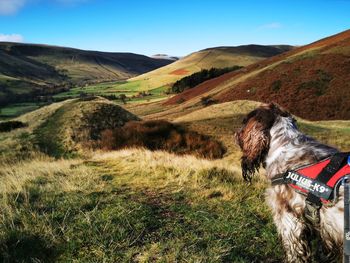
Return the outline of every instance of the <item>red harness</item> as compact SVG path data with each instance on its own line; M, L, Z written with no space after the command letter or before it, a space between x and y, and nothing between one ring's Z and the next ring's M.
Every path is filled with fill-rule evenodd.
M350 153L338 153L330 157L315 164L302 167L295 170L290 170L283 174L278 176L272 180L272 185L283 184L287 184L299 192L309 197L312 195L313 202L320 201L326 203L337 198L337 192L340 184L346 176L350 176Z

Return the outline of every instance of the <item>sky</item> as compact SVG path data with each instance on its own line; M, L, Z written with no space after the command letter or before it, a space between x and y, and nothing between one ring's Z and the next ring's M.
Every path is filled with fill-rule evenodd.
M46 44L71 47L83 49L116 52L129 52L148 55L161 53L177 56L182 56L205 48L219 46L233 46L249 44L279 44L304 45L325 37L350 29L350 0L282 0L278 1L260 0L156 0L45 0L0 0L0 41L7 41Z

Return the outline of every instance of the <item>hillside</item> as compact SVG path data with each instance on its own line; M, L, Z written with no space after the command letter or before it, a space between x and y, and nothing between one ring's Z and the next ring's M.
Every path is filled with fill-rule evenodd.
M350 97L350 30L338 34L295 49L254 64L237 73L233 72L204 83L169 100L166 104L173 104L181 99L186 102L182 107L189 107L198 103L200 97L210 95L218 102L223 102L242 99L254 100L264 102L275 101L295 114L306 119L315 120L350 119L350 107L349 103Z
M182 58L175 62L169 65L136 77L129 80L132 81L141 81L140 88L143 89L152 89L167 86L184 77L204 69L229 67L237 65L242 66L246 66L269 57L285 52L293 48L292 46L282 45L278 46L246 45L245 46L229 47L219 47L211 48L199 51Z
M245 114L258 106L259 102L247 101L234 101L210 106L177 118L176 122L217 137L229 150L221 160L206 160L190 156L180 156L161 151L150 151L143 149L128 149L106 152L81 152L81 156L72 156L68 159L55 159L37 151L31 144L33 140L33 132L44 127L49 128L49 122L59 122L59 126L69 126L69 116L80 116L79 111L95 115L101 108L96 106L104 104L109 109L119 109L106 100L99 99L90 101L69 100L51 105L21 116L17 120L27 123L27 127L0 134L0 174L3 179L0 189L0 199L3 208L0 212L0 262L28 261L43 262L89 262L92 258L97 262L184 262L283 262L283 253L281 243L272 220L270 211L263 201L267 184L262 176L256 177L251 185L247 185L242 178L239 165L240 151L233 139L233 130L240 126ZM298 123L302 130L322 141L337 146L344 151L350 148L349 121L308 122L298 118ZM57 126L51 125L52 136L56 136ZM57 135L62 135L63 129L58 129ZM73 125L77 128L82 125Z
M92 83L108 81L123 80L155 69L169 64L173 61L166 59L156 59L141 55L129 53L113 53L81 50L70 48L42 45L24 44L0 42L0 100L7 96L12 98L14 93L15 95L31 93L35 92L37 94L53 93L67 88L73 85L83 85L88 83Z

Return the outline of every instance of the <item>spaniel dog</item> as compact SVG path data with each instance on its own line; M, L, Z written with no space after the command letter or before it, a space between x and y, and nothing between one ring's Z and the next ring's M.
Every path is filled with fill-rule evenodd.
M271 103L260 107L249 113L243 121L243 127L234 135L243 153L241 160L243 179L250 181L261 165L266 169L266 177L271 181L277 175L304 165L315 163L338 152L337 149L321 143L299 131L296 124L296 120L287 112L275 104ZM281 237L286 256L287 262L310 262L314 257L318 257L317 262L337 262L341 259L342 251L344 218L343 190L341 187L338 200L331 206L322 206L319 212L320 220L318 232L320 239L316 244L310 239L314 230L305 222L304 213L306 196L296 191L287 184L271 186L266 190L266 201L272 210L274 222ZM317 250L311 248L316 245Z

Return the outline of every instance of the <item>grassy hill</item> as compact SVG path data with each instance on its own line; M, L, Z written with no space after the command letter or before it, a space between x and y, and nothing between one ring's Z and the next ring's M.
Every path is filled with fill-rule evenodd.
M246 67L244 71L229 73L215 79L202 84L175 97L167 104L173 104L181 99L186 102L182 107L189 107L196 104L202 96L210 96L218 102L223 102L242 99L255 100L265 102L275 101L297 115L310 120L335 119L350 119L350 107L348 102L350 98L350 30L344 32L292 50Z
M229 47L220 47L212 48L193 53L168 65L134 78L131 78L126 81L113 82L90 85L86 87L78 87L56 95L55 98L67 98L78 97L81 92L97 95L106 96L118 96L121 94L127 95L129 101L133 103L161 101L169 97L165 93L172 84L178 80L186 76L203 69L231 67L237 65L245 66L291 49L291 46L272 46L248 45L247 46Z
M140 89L147 90L167 86L184 77L204 69L228 67L237 65L242 66L246 66L261 60L281 53L292 49L292 47L284 45L278 46L245 45L247 46L227 47L219 47L211 48L199 51L182 58L175 62L169 65L147 73L130 79L130 81L141 81L140 86L139 84Z
M173 61L165 59L155 59L141 55L129 53L113 53L81 50L70 48L42 45L12 43L0 42L0 103L6 97L11 100L14 97L28 97L28 93L42 94L49 93L55 93L75 85L82 86L88 83L93 83L122 80L147 72L166 65Z
M5 262L65 262L69 261L86 262L142 262L158 261L163 262L279 262L283 261L282 248L268 209L263 201L267 182L260 176L248 187L241 177L239 164L240 152L233 139L234 128L240 126L243 116L260 103L252 101L234 101L211 106L179 116L175 121L189 126L193 129L215 136L227 145L228 151L223 159L211 161L188 156L179 156L165 152L134 149L106 152L84 152L69 159L55 159L43 153L31 145L36 130L44 128L54 136L57 132L57 125L47 125L51 121L59 120L60 109L79 118L80 106L85 112L84 102L68 100L50 105L17 118L29 126L6 133L0 133L0 174L3 180L0 188L2 208L0 212L0 261ZM298 119L302 130L325 142L333 144L344 150L350 150L350 121L333 121L311 122ZM93 113L98 107L90 107ZM97 101L86 102L95 105Z

